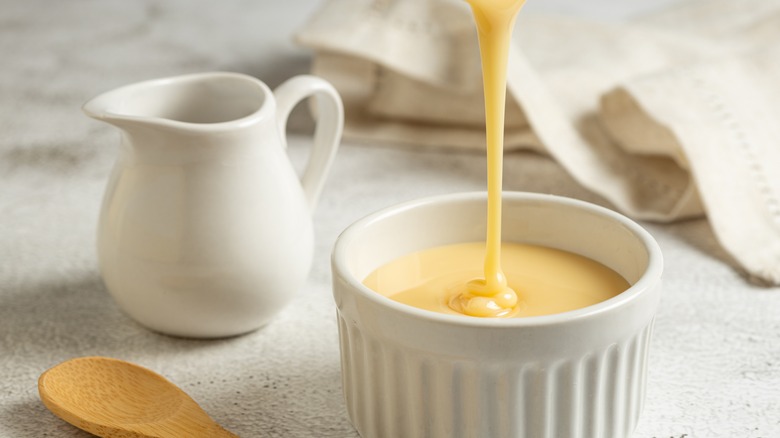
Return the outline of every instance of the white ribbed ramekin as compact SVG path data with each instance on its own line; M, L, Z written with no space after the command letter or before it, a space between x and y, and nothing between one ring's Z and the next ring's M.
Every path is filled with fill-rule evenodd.
M333 253L334 295L338 310L343 386L350 419L362 437L413 437L627 438L635 428L643 403L648 348L660 291L662 257L656 241L636 223L612 211L588 203L555 196L509 192L504 194L503 231L505 241L539 244L574 252L604 263L625 277L632 286L620 295L593 306L559 314L515 319L486 319L439 314L403 305L371 291L360 283L375 268L405 254L439 245L484 240L486 199L485 193L456 194L414 201L375 213L351 225L338 239Z

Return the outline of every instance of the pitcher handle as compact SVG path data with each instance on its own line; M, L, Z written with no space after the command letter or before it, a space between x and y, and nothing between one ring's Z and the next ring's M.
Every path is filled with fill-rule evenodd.
M312 151L301 180L302 187L311 211L314 210L336 153L342 135L344 119L343 104L338 93L330 83L318 77L307 75L292 77L273 91L277 102L277 122L283 145L286 148L286 127L289 115L295 106L303 100L311 96L315 96L317 107L315 112L316 126Z

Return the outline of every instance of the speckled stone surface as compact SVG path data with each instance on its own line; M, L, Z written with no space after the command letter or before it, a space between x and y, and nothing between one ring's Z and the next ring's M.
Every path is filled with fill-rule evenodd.
M54 417L39 403L36 379L46 369L68 358L87 355L106 355L136 362L163 374L193 396L218 422L243 437L355 437L342 402L335 308L330 293L329 252L339 232L357 218L394 203L427 195L484 189L484 158L478 154L390 148L348 143L342 147L315 216L317 242L313 269L307 284L292 304L264 329L241 337L215 341L176 339L147 331L123 314L107 294L97 272L94 246L98 207L117 146L117 132L83 116L78 107L91 96L114 87L144 79L198 71L229 70L255 75L275 87L285 78L308 70L310 55L291 44L290 35L317 6L308 0L266 1L86 1L57 2L1 0L0 5L0 329L0 437L84 437L88 435ZM665 289L652 343L646 407L634 438L711 437L771 438L780 436L780 290L748 284L717 244L706 221L696 220L667 225L646 224L662 246L666 259ZM506 189L556 193L604 203L581 188L550 160L534 154L510 154L506 160ZM648 8L644 2L597 1L586 11L580 2L561 0L529 5L534 9L614 19ZM306 134L291 134L290 157L299 169L308 155ZM297 112L292 125L305 131L310 126L305 111Z

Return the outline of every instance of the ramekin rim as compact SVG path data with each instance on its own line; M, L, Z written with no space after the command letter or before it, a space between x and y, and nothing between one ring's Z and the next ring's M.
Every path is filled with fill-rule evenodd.
M348 272L346 254L348 248L362 229L386 217L431 204L480 200L486 198L486 192L475 191L438 195L415 199L390 206L369 214L352 223L337 238L331 256L333 273L356 290L361 295L373 302L395 312L444 325L453 325L480 328L505 328L534 327L563 324L594 317L624 306L660 281L663 270L663 258L659 245L649 232L631 219L611 209L588 202L558 195L515 191L506 191L502 193L503 199L521 199L560 203L584 209L617 221L633 233L642 243L648 253L648 265L641 277L629 288L614 297L596 304L582 308L554 314L519 318L484 318L445 314L417 308L393 300L370 289Z

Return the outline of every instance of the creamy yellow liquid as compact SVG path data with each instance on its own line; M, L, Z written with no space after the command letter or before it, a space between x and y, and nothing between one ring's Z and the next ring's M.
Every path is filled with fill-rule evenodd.
M509 316L524 317L558 313L585 307L608 299L627 289L629 285L620 275L600 263L576 254L546 247L505 242L500 250L508 286L519 293L522 299ZM363 280L366 286L379 293L399 302L427 310L449 314L462 314L450 306L451 301L464 293L469 281L482 275L481 263L485 256L485 244L480 242L474 242L437 247L407 255L382 266Z
M471 5L478 31L485 97L488 189L487 226L486 243L471 243L435 248L405 256L379 268L363 281L366 286L397 301L417 307L442 313L459 314L480 317L523 317L563 312L591 305L615 296L629 287L627 282L615 272L596 262L578 255L543 247L515 244L501 244L501 207L506 76L511 35L516 17L525 0L467 0Z
M472 316L491 317L508 316L517 312L520 301L515 290L509 286L502 270L501 255L501 227L504 124L506 89L506 76L511 35L516 17L525 0L469 0L477 26L481 54L485 102L488 188L488 200L486 250L484 261L484 273L482 277L468 282L464 291L449 303L457 312Z

